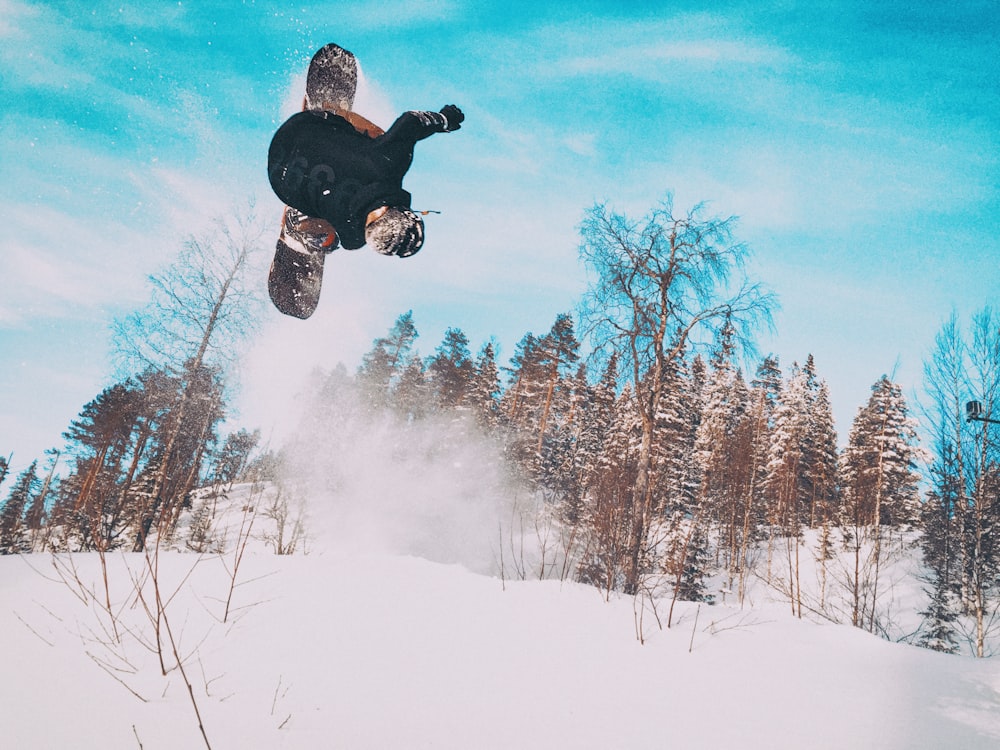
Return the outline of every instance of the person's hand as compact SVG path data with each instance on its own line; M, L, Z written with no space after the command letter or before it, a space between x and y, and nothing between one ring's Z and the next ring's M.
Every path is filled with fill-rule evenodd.
M440 112L445 118L447 122L445 132L451 132L460 129L461 125L465 118L463 113L456 105L450 104L443 107Z

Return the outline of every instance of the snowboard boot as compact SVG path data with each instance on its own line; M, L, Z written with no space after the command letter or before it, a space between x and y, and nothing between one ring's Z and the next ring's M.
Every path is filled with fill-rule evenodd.
M309 217L296 209L287 206L284 212L281 236L290 247L301 252L331 252L339 246L339 239L331 226L326 222Z

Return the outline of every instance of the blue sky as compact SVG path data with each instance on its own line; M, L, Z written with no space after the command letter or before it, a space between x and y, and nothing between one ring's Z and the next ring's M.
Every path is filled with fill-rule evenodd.
M953 309L964 315L999 301L1000 135L1000 12L995 3L780 2L661 3L398 0L394 2L31 2L0 0L0 402L0 451L21 467L53 445L81 407L110 382L109 323L147 299L146 276L170 261L185 237L255 197L258 212L276 228L281 209L266 184L264 162L269 136L300 98L305 65L316 47L334 40L357 54L365 75L355 108L385 126L401 111L460 104L468 116L462 131L422 141L406 184L417 207L431 209L424 252L406 262L344 251L330 257L321 310L305 324L268 311L262 332L244 358L238 420L278 433L287 428L295 394L311 367L345 363L351 368L400 313L413 308L422 353L431 353L449 325L463 328L475 349L494 336L505 361L525 331L546 332L557 314L573 309L585 285L577 253L582 213L597 201L639 217L671 191L680 210L707 200L711 214L740 216L738 235L754 249L750 272L780 296L775 333L761 336L759 349L778 354L785 370L811 353L831 389L841 439L876 378L891 372L914 397L933 336Z

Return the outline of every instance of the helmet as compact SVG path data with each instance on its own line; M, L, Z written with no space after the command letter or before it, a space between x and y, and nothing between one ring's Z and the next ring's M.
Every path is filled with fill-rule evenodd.
M407 257L415 254L421 249L424 239L423 220L409 208L389 207L382 215L367 226L365 232L366 243L380 254Z

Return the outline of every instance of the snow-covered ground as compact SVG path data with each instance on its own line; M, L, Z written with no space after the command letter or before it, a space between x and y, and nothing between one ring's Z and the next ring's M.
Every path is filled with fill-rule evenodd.
M212 748L601 748L1000 748L1000 664L890 643L848 626L791 617L787 603L758 603L752 608L679 604L671 630L661 630L647 604L641 622L644 644L637 637L637 602L628 597L605 598L594 588L555 581L513 581L341 539L337 544L315 543L309 555L275 556L255 542L241 562L228 622L222 622L234 555L161 552L158 577L166 605L168 618ZM116 554L108 558L112 607L118 639L109 624L98 556L0 558L0 708L0 746L7 748L204 748L185 682L177 670L161 676L153 623L136 600L134 579L145 569L143 556ZM98 598L81 593L80 583Z

